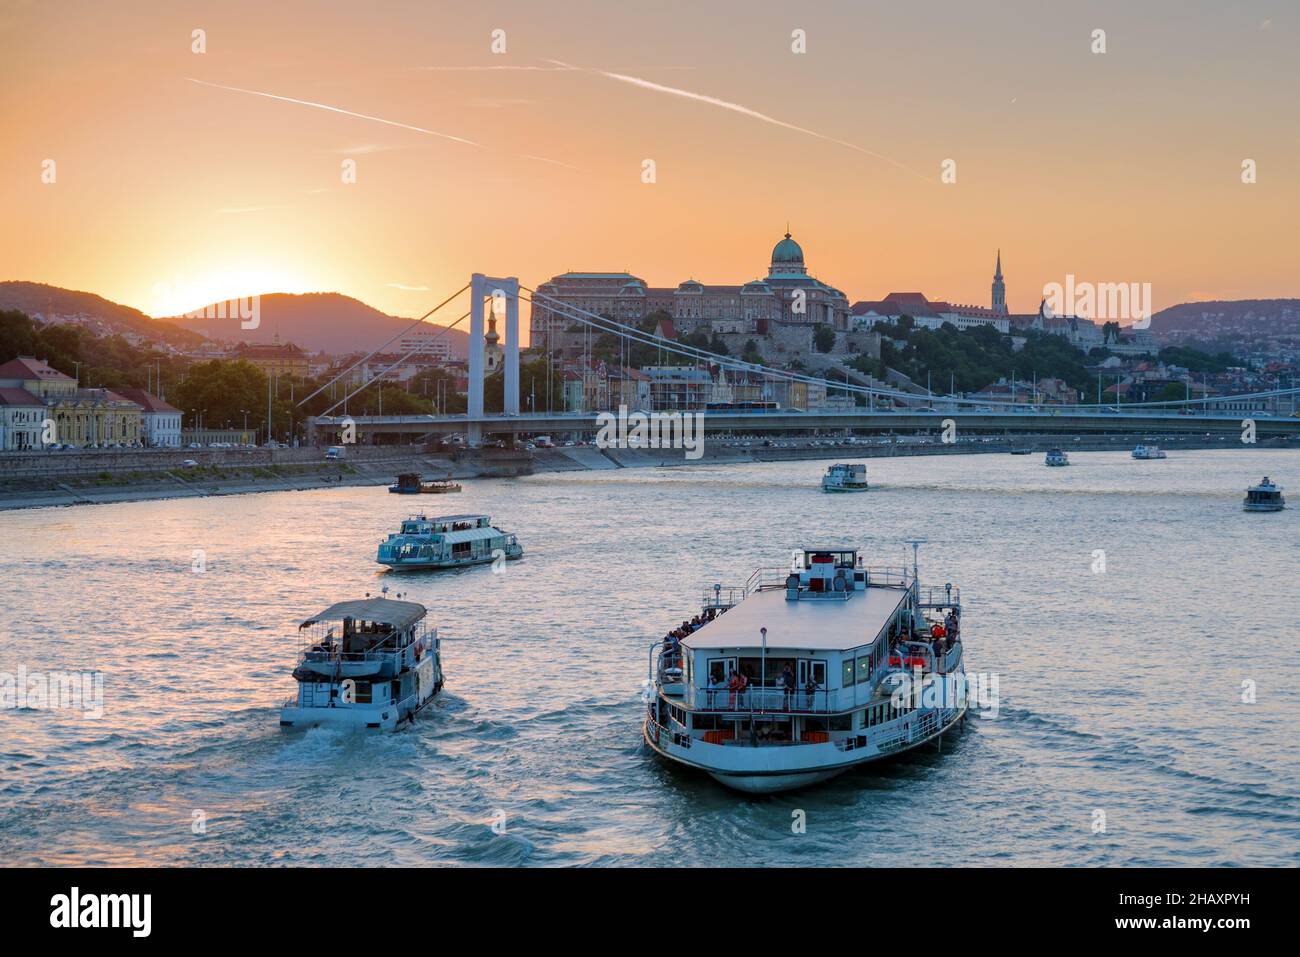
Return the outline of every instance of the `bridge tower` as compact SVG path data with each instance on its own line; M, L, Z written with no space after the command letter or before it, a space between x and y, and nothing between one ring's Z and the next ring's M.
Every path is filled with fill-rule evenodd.
M505 326L504 349L504 411L506 415L519 415L519 282L517 277L495 278L476 273L471 278L471 295L468 370L469 381L467 445L473 448L482 447L482 424L474 420L484 416L485 348L485 307L493 309L493 315L499 320L504 312Z

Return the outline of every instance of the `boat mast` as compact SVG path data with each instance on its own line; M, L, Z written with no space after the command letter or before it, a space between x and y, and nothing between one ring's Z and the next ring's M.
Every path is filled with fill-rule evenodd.
M913 575L912 590L914 598L919 601L919 586L918 553L919 545L927 542L927 539L912 539L905 540L905 544L911 545L913 552L913 564L912 569Z

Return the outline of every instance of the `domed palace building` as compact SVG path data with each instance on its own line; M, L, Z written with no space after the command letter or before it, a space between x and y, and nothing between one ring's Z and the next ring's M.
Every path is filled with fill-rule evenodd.
M714 285L689 278L675 287L651 287L642 279L628 272L565 272L540 285L531 312L531 344L543 348L576 321L562 307L573 307L624 323L637 323L654 313L665 313L671 318L675 335L695 332L767 334L771 323L827 325L840 331L848 327L850 305L844 292L813 277L809 272L803 250L788 230L773 248L766 276L738 285ZM542 295L559 301L555 304L542 299Z

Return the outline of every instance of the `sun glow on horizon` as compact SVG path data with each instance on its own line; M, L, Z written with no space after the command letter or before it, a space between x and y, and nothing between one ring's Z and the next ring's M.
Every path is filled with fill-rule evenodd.
M158 282L151 288L149 306L144 311L159 318L180 316L215 303L276 293L302 294L314 292L330 291L319 280L309 280L296 270L257 265L233 264L214 270L205 270L202 275L178 274L171 279Z

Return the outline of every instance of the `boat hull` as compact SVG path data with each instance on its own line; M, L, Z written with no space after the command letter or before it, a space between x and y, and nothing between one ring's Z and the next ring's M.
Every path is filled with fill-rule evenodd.
M495 560L492 554L467 559L396 561L385 561L376 559L378 563L394 570L434 570L458 568L490 563ZM504 556L508 562L524 558L522 551L516 553L508 553Z
M280 718L280 726L286 729L301 730L322 727L354 732L369 731L391 731L414 719L415 715L437 696L443 686L439 680L423 698L413 697L406 702L374 706L304 707L289 705L282 708Z
M822 484L823 491L830 492L859 492L866 491L870 488L867 484L855 485L830 485Z
M963 703L948 721L940 726L932 734L882 750L877 748L861 749L862 755L848 758L837 752L836 763L769 770L726 769L713 767L687 759L655 738L649 721L643 722L643 739L659 756L672 762L703 771L720 783L735 790L752 794L769 794L799 789L826 781L853 768L906 753L938 739L960 725L967 711L967 705ZM820 749L821 745L807 746Z
M1268 503L1264 504L1256 503L1243 504L1243 510L1250 512L1275 512L1283 510L1286 507L1284 503Z

